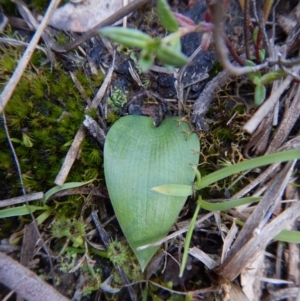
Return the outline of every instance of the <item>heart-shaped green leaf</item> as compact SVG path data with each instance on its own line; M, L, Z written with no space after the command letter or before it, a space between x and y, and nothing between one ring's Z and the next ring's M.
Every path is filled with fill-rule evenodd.
M170 196L161 194L152 190L153 187L168 184L179 184L192 185L195 174L191 166L198 164L200 147L197 135L192 133L188 125L183 122L179 122L179 117L165 119L159 127L154 127L152 119L148 117L138 116L127 116L118 120L109 131L106 140L104 150L104 166L106 182L110 197L119 223L131 247L136 255L143 270L159 247L152 247L137 252L138 247L155 242L165 237L177 218L186 200L186 196Z

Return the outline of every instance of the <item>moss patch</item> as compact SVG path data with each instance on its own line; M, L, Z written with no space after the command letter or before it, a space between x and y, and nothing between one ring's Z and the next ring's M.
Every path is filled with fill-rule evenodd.
M84 118L84 110L86 105L67 72L59 65L39 67L41 61L45 59L42 53L36 52L32 59L31 64L24 74L5 110L7 124L21 167L24 182L27 192L40 191L45 191L54 186L53 182L60 168L71 143ZM84 141L78 158L69 176L67 181L82 181L102 177L102 154L95 142L87 136ZM0 179L6 183L0 194L2 199L9 197L20 195L20 186L15 166L3 127L0 127L0 142L2 146L0 150ZM2 89L14 70L16 63L22 54L22 50L3 46L0 50L0 88ZM76 75L88 95L93 95L93 83L84 74L81 70L76 70Z

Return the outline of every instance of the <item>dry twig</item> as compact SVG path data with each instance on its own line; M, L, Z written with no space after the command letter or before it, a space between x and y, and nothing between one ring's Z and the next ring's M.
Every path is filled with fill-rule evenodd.
M65 297L58 292L51 286L45 282L39 277L28 269L10 257L0 252L0 278L1 283L13 290L25 299L29 301L41 301L39 300L48 301L58 300L61 301L69 301L69 299Z
M223 10L222 1L218 0L213 4L209 6L210 11L213 18L214 24L214 31L213 29L214 37L214 42L216 47L216 51L219 59L224 68L229 72L234 75L240 75L253 72L258 71L268 66L269 64L268 62L258 65L251 67L237 67L233 65L230 61L228 57L228 52L224 42L222 34L223 30L222 26L223 20Z
M14 205L24 203L31 201L39 200L43 198L44 194L43 192L36 192L38 193L34 193L25 195L18 197L13 198L0 201L0 208Z

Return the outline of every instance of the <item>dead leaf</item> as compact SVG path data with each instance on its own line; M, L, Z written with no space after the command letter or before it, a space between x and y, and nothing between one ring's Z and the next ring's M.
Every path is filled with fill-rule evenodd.
M254 257L252 257L241 273L240 279L242 287L242 290L249 300L253 301L257 301L261 300L262 284L262 283L258 277L266 276L265 275L265 268L264 257L265 253L263 249Z
M120 10L123 6L123 0L84 0L79 3L72 3L70 2L59 8L55 11L49 23L49 25L61 30L84 33L89 30L116 12ZM133 0L129 0L130 3Z

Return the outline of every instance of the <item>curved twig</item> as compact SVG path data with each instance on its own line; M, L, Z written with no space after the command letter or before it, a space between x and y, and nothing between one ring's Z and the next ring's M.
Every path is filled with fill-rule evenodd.
M224 68L234 75L236 76L257 71L262 69L268 66L268 62L258 65L251 67L237 67L232 64L231 63L228 58L228 52L223 39L222 34L222 26L223 18L222 1L215 1L216 3L209 5L209 7L215 26L213 31L214 35L214 40L216 48L217 53L220 61Z

